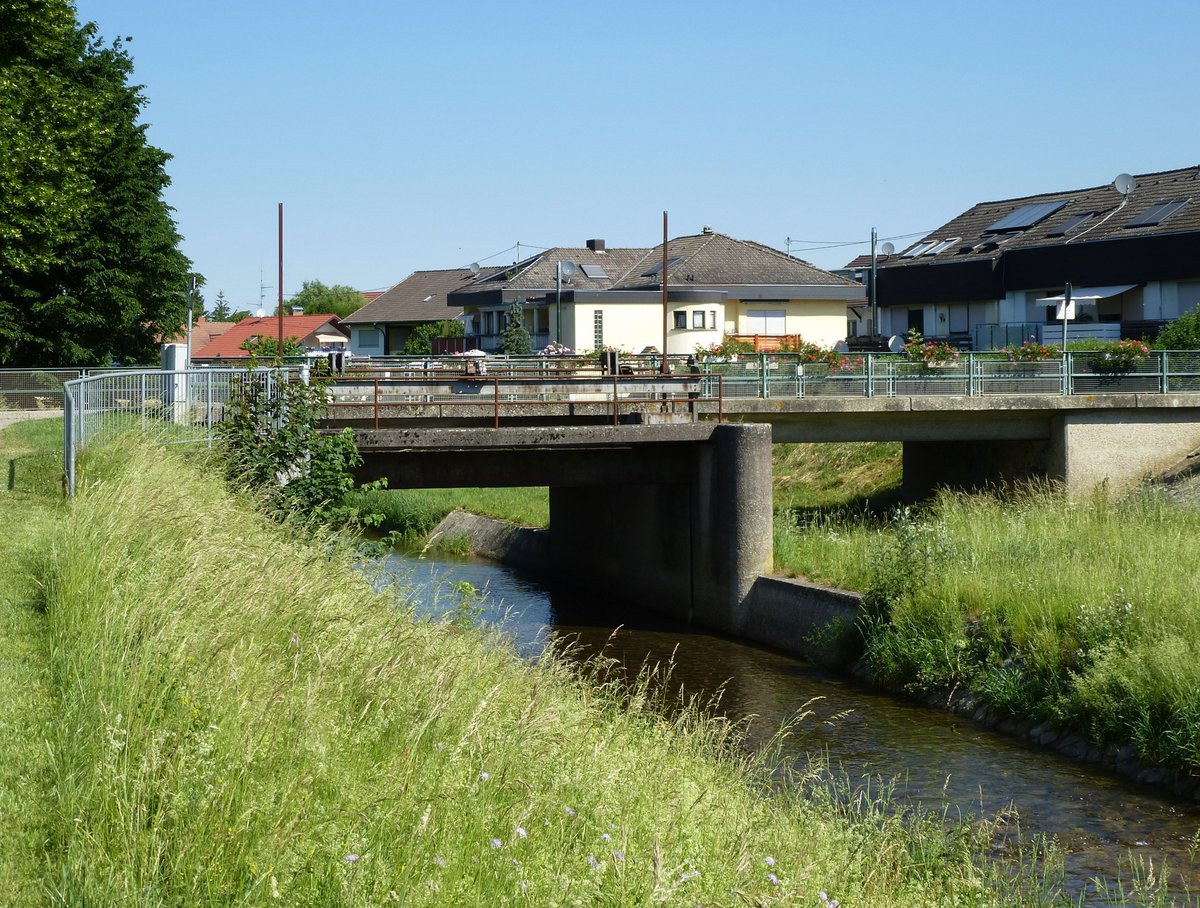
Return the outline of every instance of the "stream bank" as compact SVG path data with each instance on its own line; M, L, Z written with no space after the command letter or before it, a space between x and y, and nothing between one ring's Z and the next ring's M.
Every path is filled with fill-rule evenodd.
M742 638L822 666L845 672L875 687L966 719L979 726L1012 736L1076 762L1097 767L1116 776L1200 803L1200 776L1143 762L1131 744L1098 747L1074 730L1055 727L1049 723L1006 715L986 704L970 691L956 690L918 693L877 684L864 660L849 655L855 648L848 643L860 614L862 594L828 587L792 578L761 574L751 589ZM544 567L549 558L549 531L517 526L502 520L458 510L448 513L430 535L429 539L466 540L475 555L511 566L536 576L545 576Z

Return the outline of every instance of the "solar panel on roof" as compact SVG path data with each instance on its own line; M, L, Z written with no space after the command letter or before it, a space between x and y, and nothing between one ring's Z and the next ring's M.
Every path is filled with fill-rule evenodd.
M1027 229L1043 220L1066 205L1067 201L1049 201L1051 202L1033 203L1023 205L984 229L987 233L1003 232Z
M1125 225L1126 229L1131 228L1157 225L1175 213L1187 204L1190 199L1182 198L1155 204Z
M583 272L585 276L591 279L598 279L607 278L608 276L602 265L591 263L580 263L579 267Z
M1052 237L1063 236L1079 227L1094 216L1092 212L1088 212L1069 217L1066 221L1056 227L1049 230L1046 234L1047 237Z

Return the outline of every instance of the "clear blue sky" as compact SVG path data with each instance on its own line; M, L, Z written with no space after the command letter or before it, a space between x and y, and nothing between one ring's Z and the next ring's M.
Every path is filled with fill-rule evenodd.
M263 280L268 307L276 297L277 202L285 205L285 294L292 295L306 278L382 290L418 269L513 261L515 246L579 245L595 236L614 246L651 246L660 240L662 210L669 211L671 235L698 233L703 226L784 249L830 269L867 250L871 226L884 238L929 231L979 201L1104 184L1116 176L1200 164L1199 8L1193 1L1125 3L1071 0L978 3L752 2L396 2L288 0L77 0L80 20L96 22L105 37L131 36L136 82L145 86L150 141L172 154L168 197L210 304L221 288L235 308L257 308Z

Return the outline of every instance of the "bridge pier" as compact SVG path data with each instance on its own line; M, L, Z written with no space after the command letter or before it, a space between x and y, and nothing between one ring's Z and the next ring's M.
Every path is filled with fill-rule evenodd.
M551 561L558 580L627 600L642 602L673 617L731 634L741 634L745 617L745 602L757 576L772 567L772 511L770 435L768 427L716 425L707 444L691 446L684 454L686 481L660 484L609 482L602 484L560 484L550 486Z

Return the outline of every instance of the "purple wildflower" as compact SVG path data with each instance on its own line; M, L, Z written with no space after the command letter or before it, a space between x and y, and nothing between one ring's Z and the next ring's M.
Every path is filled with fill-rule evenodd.
M486 771L481 771L479 775L479 780L485 782L490 779L490 774Z
M594 854L588 854L586 859L588 864L592 869L596 869L599 867L599 863Z
M436 865L441 868L445 868L449 865L447 861L444 857L440 856L435 856L433 860Z
M576 816L576 811L569 806L564 806L563 809L567 816L572 818Z
M780 882L777 876L773 873L768 873L767 876L768 881L774 886L780 885Z
M601 834L601 839L606 843L611 841L611 836L608 832Z
M353 853L349 853L344 858L345 862L349 864L353 864L360 860L360 855Z
M491 838L489 845L494 849L500 849L503 845L503 841L499 838Z
M764 858L764 864L768 867L774 867L776 863L774 857L769 855Z
M515 828L515 833L518 838L522 839L526 838L528 834L524 827L519 826Z
M619 862L623 862L625 859L623 852L619 850L613 850L612 855L614 861Z

